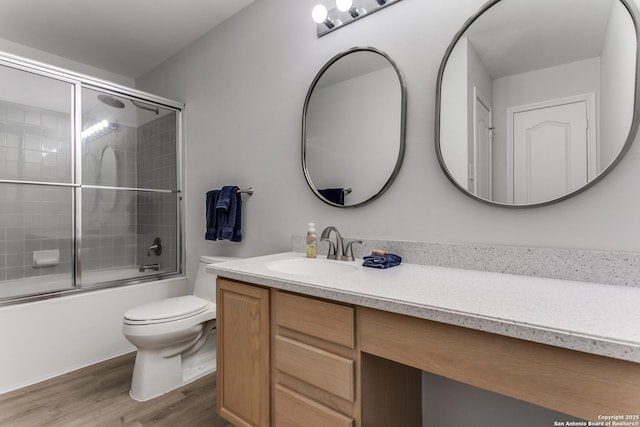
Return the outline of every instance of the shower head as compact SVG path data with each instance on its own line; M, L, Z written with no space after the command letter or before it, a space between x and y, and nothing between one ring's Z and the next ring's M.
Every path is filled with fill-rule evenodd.
M121 109L125 107L125 104L120 100L112 96L104 94L100 94L96 97L103 103L111 107ZM159 115L159 108L150 106L144 103L131 99L131 103L138 108L141 109L153 112L157 115Z
M100 101L109 106L115 108L121 109L125 107L124 103L121 101L109 95L101 94L97 96Z
M131 99L131 103L138 108L141 109L153 112L157 115L159 115L159 108L155 108L147 105L147 104Z

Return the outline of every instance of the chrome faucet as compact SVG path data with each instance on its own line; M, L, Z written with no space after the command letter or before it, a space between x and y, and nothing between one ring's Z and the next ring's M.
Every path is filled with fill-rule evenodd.
M151 252L152 252L157 256L161 255L162 251L162 243L160 238L156 237L153 242L151 246L148 248L147 255L148 257L151 256Z
M321 241L326 241L330 244L327 256L327 259L341 260L346 261L353 261L355 258L353 254L353 243L362 243L362 240L356 240L350 241L344 246L343 238L338 230L335 226L328 226L321 232ZM330 238L332 230L336 236L335 244Z
M327 259L339 259L343 252L343 240L341 234L335 226L328 226L322 231L321 236L321 241L325 241L329 242L330 247L327 255ZM330 239L330 235L333 230L336 236L336 241L335 245Z
M362 244L362 240L353 240L348 242L344 249L343 255L342 255L341 259L347 261L354 261L355 259L353 252L353 243L355 243Z

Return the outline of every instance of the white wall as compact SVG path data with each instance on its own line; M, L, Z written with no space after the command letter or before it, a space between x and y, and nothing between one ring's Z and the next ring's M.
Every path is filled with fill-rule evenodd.
M471 43L468 43L467 56L467 76L469 89L468 90L468 104L472 104L473 98L473 87L476 86L479 92L487 102L492 103L493 89L493 80L488 71L485 65L482 61L476 50ZM473 107L469 110L473 111Z
M330 188L352 188L352 192L344 197L346 204L369 199L381 189L392 174L398 155L401 116L400 111L401 99L400 86L397 75L393 67L389 67L315 90L307 110L307 127L306 164L310 175L317 189Z
M450 175L464 188L468 188L469 171L468 166L470 159L468 136L474 129L469 130L468 95L468 52L469 44L467 38L462 38L451 52L447 62L447 70L442 79L442 92L447 94L443 99L441 111L440 134L442 136L441 153Z
M471 42L467 41L467 92L466 96L467 118L467 143L469 155L467 161L467 171L470 166L475 167L475 143L474 138L475 130L477 125L474 120L474 111L476 103L474 92L474 87L477 91L479 96L492 107L493 101L492 79L477 52ZM475 184L473 180L469 180L466 188L473 189Z
M451 185L439 167L434 148L435 93L437 73L444 52L459 28L485 1L481 0L439 1L406 0L318 39L309 13L316 1L261 0L246 8L137 82L138 88L187 103L186 134L186 223L188 271L195 271L198 254L222 254L248 256L289 250L292 234L305 234L306 222L315 221L320 229L334 223L346 236L381 239L462 242L640 252L640 192L635 188L640 180L640 144L635 143L624 160L608 177L589 190L565 202L533 209L509 209L489 206L468 198ZM367 44L385 51L397 63L406 80L408 93L406 159L394 184L380 199L360 209L342 209L328 206L313 196L304 179L300 160L301 118L305 95L313 79L325 62L342 50ZM239 243L204 241L204 197L206 190L230 183L256 188L254 196L244 196L244 241Z
M131 78L94 67L53 54L23 45L4 39L0 39L0 52L22 57L30 60L39 62L96 78L112 82L129 87L135 87L135 80Z
M527 427L555 426L554 422L579 421L579 419L572 417L526 402L495 393L488 393L481 389L430 373L423 373L422 405L423 421L423 426L472 426L485 427L489 426L502 427L510 426Z
M467 38L463 37L458 42L447 60L447 71L442 79L442 93L441 124L440 134L442 139L441 150L443 158L450 173L461 187L473 190L474 184L473 177L468 175L474 163L474 134L475 130L474 115L474 88L478 89L479 94L490 103L492 96L492 80L473 45Z
M626 141L633 115L633 101L635 92L634 81L636 54L636 43L628 43L635 38L633 23L623 7L612 7L601 57L601 97L600 101L601 111L600 117L601 133L600 165L603 170L613 161Z
M598 98L600 91L600 58L591 58L544 69L518 74L497 79L493 81L493 105L494 109L493 124L495 128L493 144L493 193L495 201L506 202L507 162L507 117L506 112L507 108L594 92ZM583 249L599 249L596 247L586 247Z
M0 307L0 340L2 347L0 354L0 394L135 350L122 334L123 313L132 307L157 299L185 294L187 289L186 279L179 278L93 292L4 307Z

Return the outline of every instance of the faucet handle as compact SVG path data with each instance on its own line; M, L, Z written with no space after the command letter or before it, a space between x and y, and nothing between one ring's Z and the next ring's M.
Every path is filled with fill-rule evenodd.
M344 253L340 259L346 261L354 261L355 259L353 252L353 244L355 243L362 244L362 240L354 240L347 242L344 251Z
M327 259L338 259L338 256L336 252L336 248L333 242L328 238L321 238L321 241L325 241L329 243L329 248L327 256Z
M148 249L147 254L148 258L150 256L152 251L156 256L160 256L162 253L162 248L163 250L161 238L157 237L156 237L153 242L151 246Z

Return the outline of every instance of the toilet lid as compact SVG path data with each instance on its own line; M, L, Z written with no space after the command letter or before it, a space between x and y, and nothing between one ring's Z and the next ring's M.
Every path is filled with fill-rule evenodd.
M165 322L182 319L196 315L206 311L210 304L207 300L202 299L191 295L178 297L168 298L152 302L139 306L127 311L124 316L125 322L132 324L149 324Z

